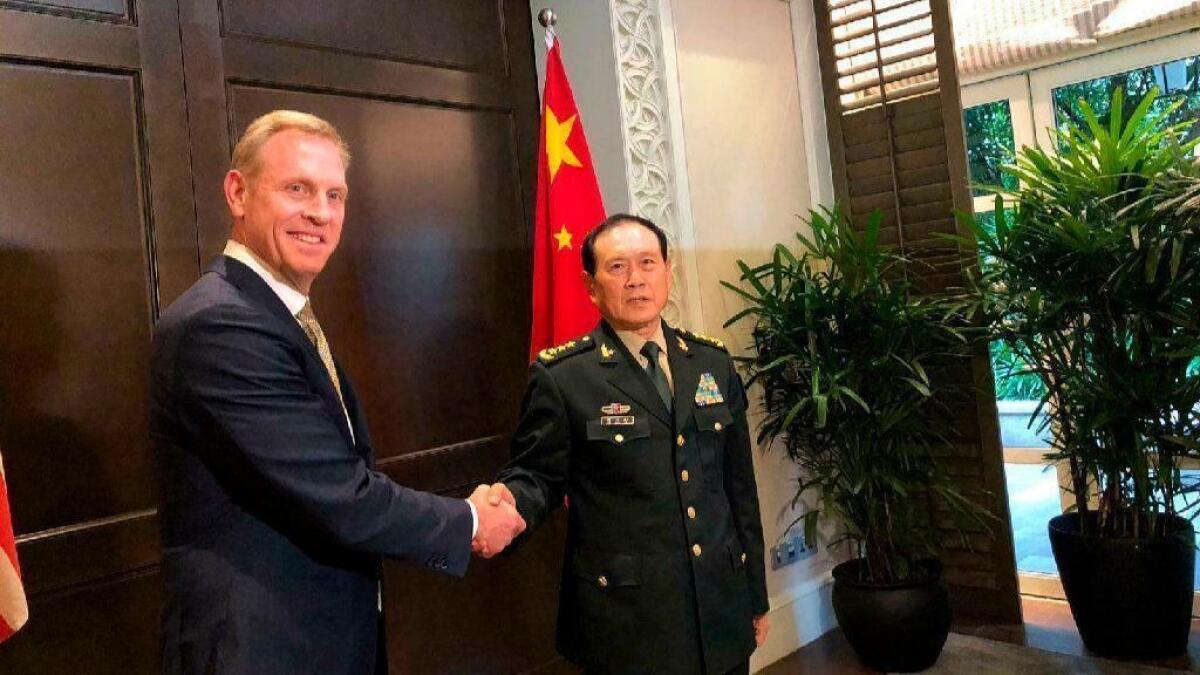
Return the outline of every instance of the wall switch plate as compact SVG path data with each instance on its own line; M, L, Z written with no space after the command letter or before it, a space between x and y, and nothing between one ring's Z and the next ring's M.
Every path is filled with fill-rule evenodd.
M810 546L805 540L803 534L799 533L790 536L771 548L769 552L772 570L779 569L803 559L810 557L816 553L816 544Z

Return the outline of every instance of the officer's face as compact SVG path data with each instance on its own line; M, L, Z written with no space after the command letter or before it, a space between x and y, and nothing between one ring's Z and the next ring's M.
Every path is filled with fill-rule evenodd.
M622 330L639 330L656 324L666 303L671 286L671 263L663 259L658 240L652 231L638 223L624 222L606 231L596 239L594 249L596 264L595 276L584 275L591 299L597 306L602 316L615 328Z
M344 165L337 145L330 140L297 130L287 130L272 136L259 151L258 169L250 176L233 169L226 177L226 195L234 220L233 237L253 251L298 290L307 294L314 279L320 273L339 242L345 213L346 186Z

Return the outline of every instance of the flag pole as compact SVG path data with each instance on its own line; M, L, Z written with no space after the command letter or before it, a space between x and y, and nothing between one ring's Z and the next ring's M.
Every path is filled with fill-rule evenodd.
M550 8L545 8L539 11L538 16L539 23L546 29L546 38L547 49L552 48L556 33L555 28L557 21L557 15L555 11Z

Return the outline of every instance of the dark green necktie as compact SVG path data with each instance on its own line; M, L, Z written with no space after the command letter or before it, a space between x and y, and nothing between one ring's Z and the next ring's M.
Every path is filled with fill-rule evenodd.
M666 377L658 361L658 356L660 352L660 348L658 344L652 341L647 341L641 349L641 354L648 359L646 370L658 393L669 412L673 407L671 390Z

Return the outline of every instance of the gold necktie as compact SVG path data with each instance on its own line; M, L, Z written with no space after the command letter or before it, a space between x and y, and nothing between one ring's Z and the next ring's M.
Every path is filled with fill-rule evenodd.
M328 343L309 301L304 306L296 316L306 334L315 347L326 369L344 410L345 406L340 387L340 383Z

